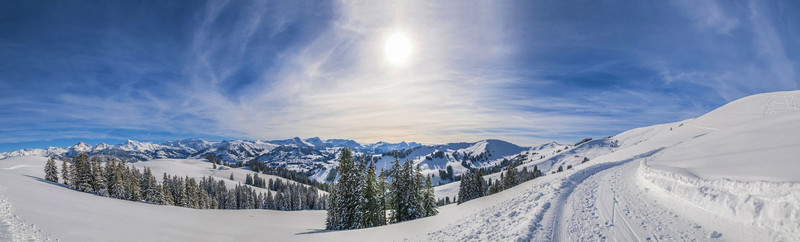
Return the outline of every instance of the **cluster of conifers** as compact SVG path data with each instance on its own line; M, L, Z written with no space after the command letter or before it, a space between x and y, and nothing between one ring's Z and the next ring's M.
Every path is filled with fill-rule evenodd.
M482 173L483 173L482 169L474 169L476 170L462 175L457 201L460 204L467 201L487 195L497 193L517 185L521 183L541 176L541 173L537 166L534 166L534 170L529 172L526 167L523 167L522 171L517 171L516 166L520 163L516 162L513 162L506 167L499 180L495 181L491 179L487 182L483 177ZM449 203L449 198L444 203Z
M61 170L61 180L67 187L80 191L113 198L164 205L169 205L200 209L264 209L287 210L326 209L328 205L327 195L320 195L316 188L294 183L284 183L279 179L274 182L270 178L269 183L273 191L259 192L249 186L236 184L234 188L228 190L224 180L216 180L211 177L203 177L198 180L190 177L170 176L164 172L162 183L158 182L149 168L145 168L143 172L133 166L127 167L125 163L109 156L106 161L102 162L100 157L89 158L85 153L74 156L70 161L62 161ZM55 183L59 182L58 170L55 163L55 159L51 157L45 165L45 179Z
M420 167L414 167L413 162L406 160L402 165L395 154L395 161L390 171L386 172L382 171L376 175L375 165L372 159L354 159L349 149L342 149L338 172L340 176L331 193L331 198L326 221L326 227L330 230L336 230L355 229L371 227L436 215L438 211L430 176L426 177L422 175ZM387 184L387 173L391 179Z

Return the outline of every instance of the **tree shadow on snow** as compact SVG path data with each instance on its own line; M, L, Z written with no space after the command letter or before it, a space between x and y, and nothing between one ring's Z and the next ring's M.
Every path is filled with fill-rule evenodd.
M60 186L65 188L69 188L68 186L62 183L48 181L42 178L30 175L24 174L23 175L23 176L34 179L41 182L48 183L54 185Z
M309 231L305 232L297 233L294 235L303 235L314 234L323 233L334 232L334 230L316 229L309 229Z

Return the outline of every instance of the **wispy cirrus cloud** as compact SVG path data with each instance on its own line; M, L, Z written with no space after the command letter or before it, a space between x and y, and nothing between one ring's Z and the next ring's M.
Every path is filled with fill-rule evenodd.
M416 1L341 1L325 3L297 1L213 1L142 6L125 3L107 3L83 8L86 18L74 14L76 7L25 3L6 9L23 13L26 9L39 15L15 15L0 25L0 53L7 57L0 61L0 125L3 132L0 143L14 143L70 137L159 140L192 137L263 139L318 136L356 139L361 142L410 140L431 143L500 138L527 145L555 139L569 141L587 137L607 136L631 128L695 117L733 99L754 93L798 88L797 55L798 26L777 18L798 18L790 15L793 3L770 4L752 1L733 4L694 1L646 4L630 1L576 4L539 1L488 2L474 1L451 3ZM403 67L392 66L383 55L383 43L388 34L398 31L406 33L414 46L409 62Z

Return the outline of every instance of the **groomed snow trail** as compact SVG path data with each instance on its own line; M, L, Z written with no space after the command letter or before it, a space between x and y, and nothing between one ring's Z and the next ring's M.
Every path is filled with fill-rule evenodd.
M608 240L631 241L687 241L711 239L707 236L711 231L689 220L678 215L673 211L660 205L654 196L650 195L651 191L636 184L636 171L640 162L629 162L623 165L610 168L594 174L576 186L571 195L566 199L562 216L559 216L557 240L562 241L589 241Z

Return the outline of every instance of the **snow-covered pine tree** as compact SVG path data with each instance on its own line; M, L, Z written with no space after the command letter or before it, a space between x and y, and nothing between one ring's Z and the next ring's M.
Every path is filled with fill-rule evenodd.
M474 172L464 173L462 176L459 192L458 200L458 204L460 204L470 200L484 196L486 194L487 188L486 181L482 178L482 169L478 169Z
M424 195L423 198L424 217L432 216L438 214L438 213L434 191L432 184L431 177L427 176L423 192Z
M387 187L386 180L387 179L382 168L379 177L378 175L377 188L377 198L379 202L380 213L378 218L381 225L384 225L388 223L386 215L386 210L388 209L387 202L387 190L386 192Z
M199 204L198 187L196 182L194 178L189 178L188 175L185 179L186 182L184 183L185 187L186 199L185 198L187 207L192 208L199 208Z
M505 175L502 181L503 185L503 189L505 190L517 185L517 180L516 167L512 164L506 167Z
M54 158L55 157L49 157L46 164L44 169L45 171L45 180L52 182L58 183L58 173Z
M458 204L460 204L469 200L474 196L471 193L471 188L472 184L471 180L472 176L470 173L466 173L462 174L459 186L458 199Z
M335 230L356 229L365 227L361 224L363 215L362 204L362 190L364 186L364 182L362 178L362 172L359 171L358 166L353 158L350 150L346 148L342 149L339 164L339 171L340 177L337 183L336 188L333 192L337 197L337 202L334 208L335 219L331 224L332 226L327 229Z
M62 159L61 174L63 182L64 185L68 185L70 184L69 177L70 179L69 168L66 161Z
M129 188L128 199L132 201L139 201L142 199L141 195L142 193L140 185L141 185L141 180L142 176L140 171L138 169L131 165L128 170L127 181Z
M274 204L274 198L271 191L268 190L265 200L265 209L275 209Z
M381 206L379 193L381 193L375 172L375 166L371 159L368 162L369 164L365 172L365 188L363 191L363 195L365 204L363 205L364 213L362 224L366 227L373 227L383 225L380 214L384 212Z
M409 220L425 217L424 200L424 194L425 176L421 172L421 167L418 165L414 166L413 161L406 160L412 167L416 167L410 170L411 172L410 176L411 180L413 195L411 202L413 207L413 213Z
M476 196L474 197L477 198L482 197L486 195L487 188L485 179L483 177L483 173L482 169L478 169L475 175L475 179L473 180L475 183Z
M91 162L92 182L94 192L98 195L103 196L108 196L108 192L106 179L105 170L102 165L102 163L98 157L93 157Z
M142 200L149 203L156 203L154 197L153 190L151 187L151 183L149 183L149 177L153 175L152 174L148 167L145 167L142 176L140 180L140 188L142 195Z
M75 174L74 176L75 180L74 184L74 188L80 191L87 192L93 192L92 180L93 178L91 168L89 161L89 157L85 153L81 153L78 155L73 157L73 163Z
M424 209L422 205L421 193L420 190L422 182L422 175L415 171L412 161L406 160L403 164L398 167L392 167L397 169L392 172L392 185L394 200L394 211L392 220L395 222L400 222L420 218L424 213Z
M198 198L198 204L197 208L202 209L209 209L211 203L207 193L205 189L199 189Z
M163 197L162 190L156 179L152 173L151 169L148 167L146 167L142 176L141 184L142 184L141 188L143 196L143 200L150 203L157 204L163 204Z
M388 223L393 223L397 222L397 211L398 205L401 201L400 197L402 197L400 193L403 188L401 183L399 179L401 172L402 167L399 161L397 151L394 154L394 161L392 166L389 172L391 179L390 183L388 185L388 191L386 199L386 209L391 211L391 214L388 219Z
M107 178L107 183L110 197L121 199L126 199L125 182L125 173L123 167L125 166L113 159L111 159L106 165ZM108 169L110 166L110 170Z
M327 230L336 230L339 226L338 221L340 221L337 213L338 207L336 192L337 189L336 184L333 184L331 191L328 202L327 214L325 222Z
M169 205L175 205L173 200L173 196L170 190L166 184L161 184L163 185L159 186L161 189L162 196L162 200L160 204Z

